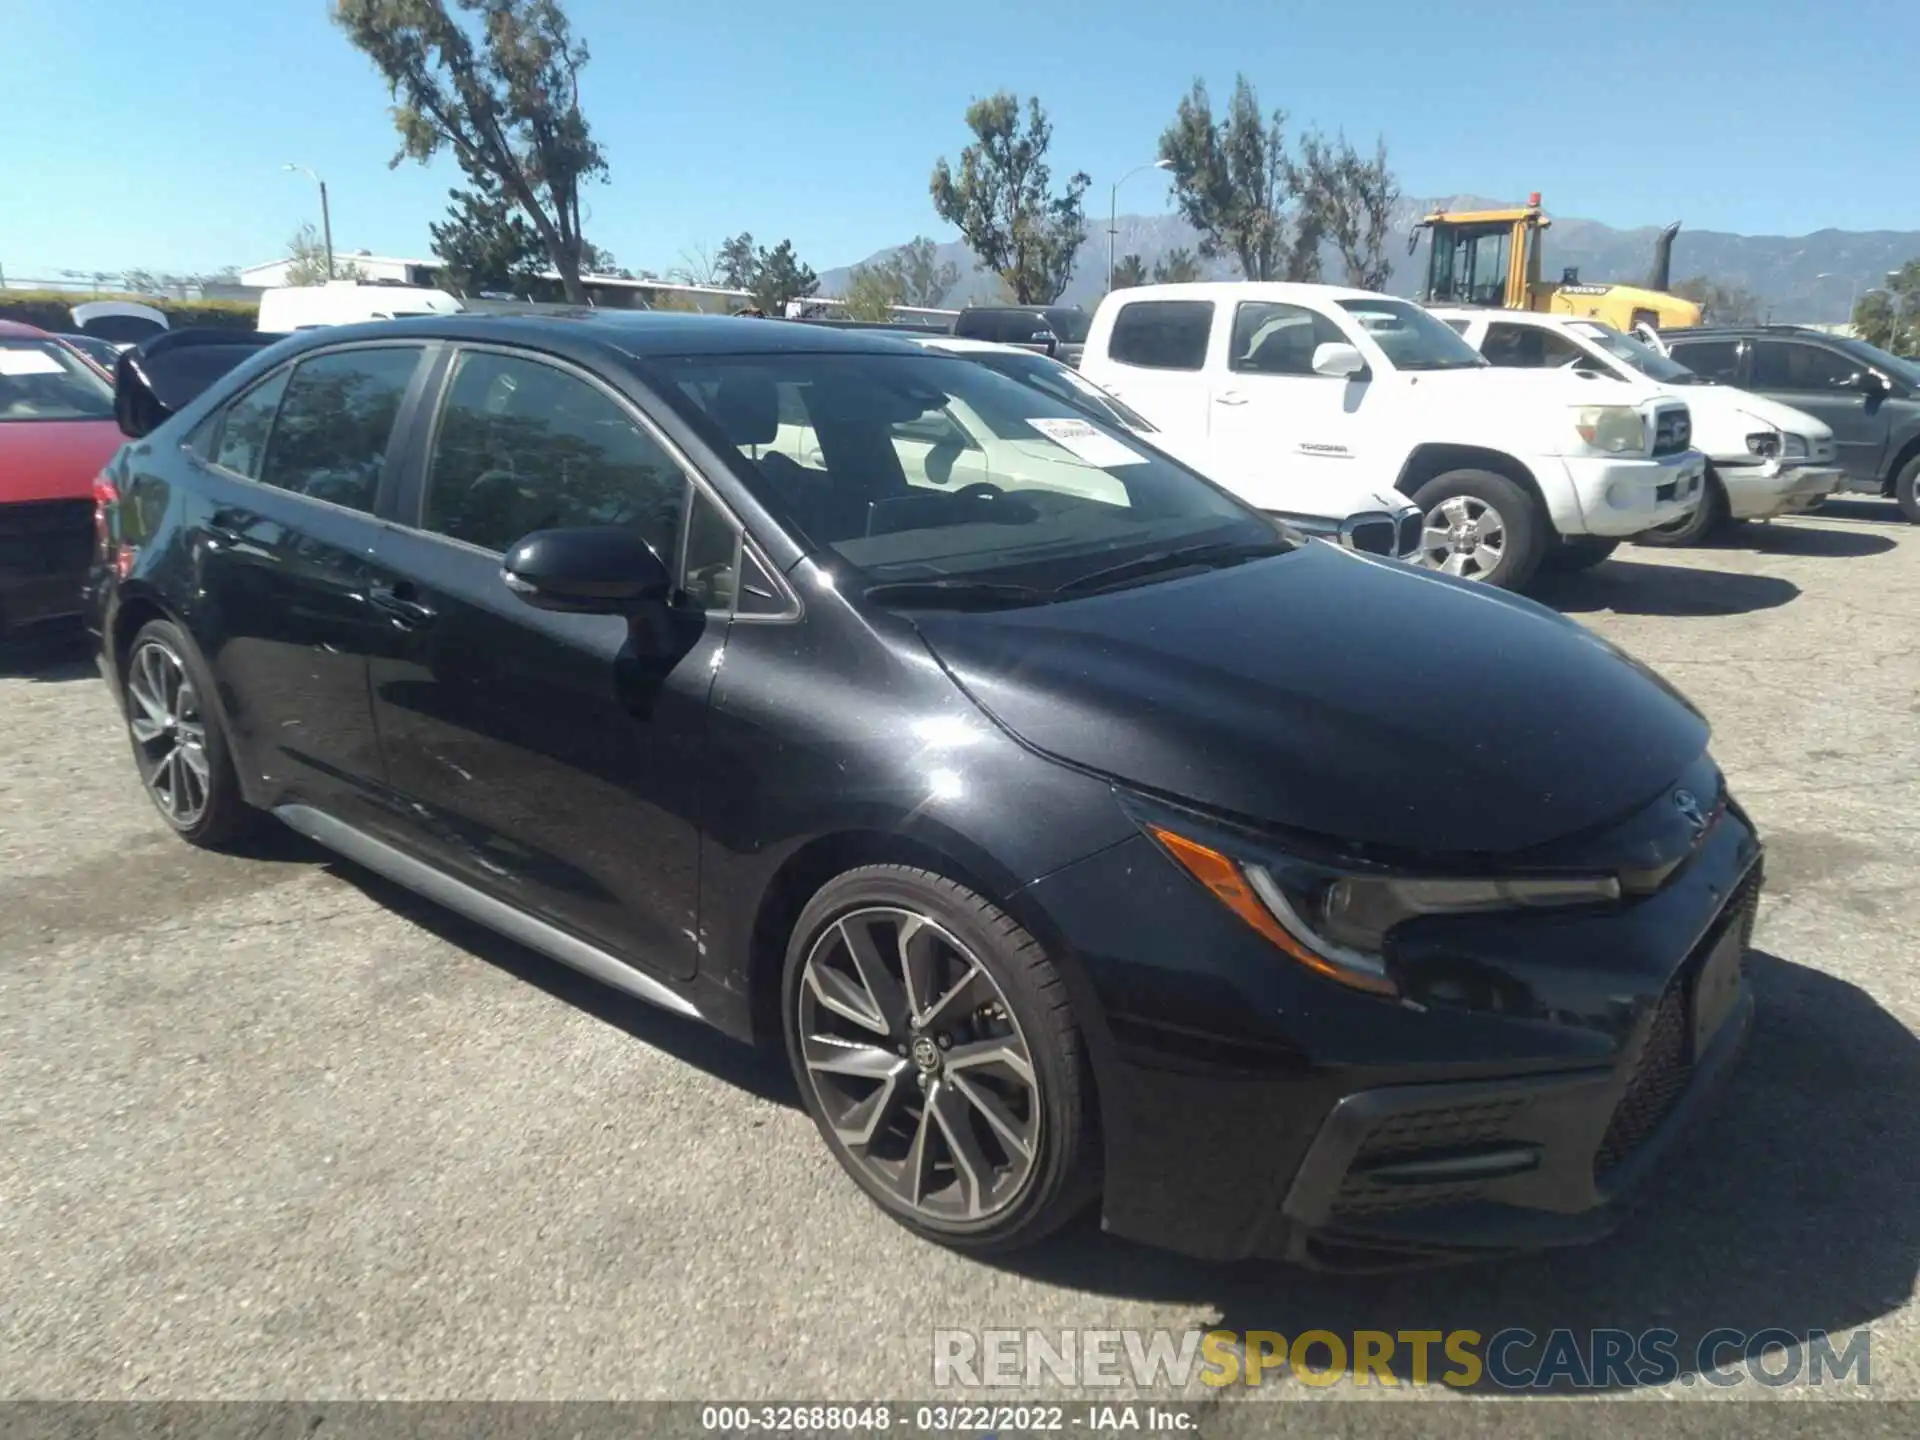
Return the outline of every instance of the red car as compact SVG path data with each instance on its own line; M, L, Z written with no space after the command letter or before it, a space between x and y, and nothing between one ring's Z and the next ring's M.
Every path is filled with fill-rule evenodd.
M114 421L114 389L94 366L43 330L0 319L0 636L11 636L27 625L80 614L82 586L93 551L94 479L125 439Z

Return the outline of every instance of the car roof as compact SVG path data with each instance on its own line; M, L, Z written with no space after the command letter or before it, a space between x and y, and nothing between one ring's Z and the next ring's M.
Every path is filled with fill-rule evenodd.
M1204 300L1208 301L1263 300L1278 302L1334 302L1350 299L1395 300L1414 305L1418 302L1363 289L1319 283L1243 280L1183 282L1146 285L1112 293L1117 298Z
M1514 310L1497 307L1486 307L1449 305L1424 307L1437 317L1464 319L1488 318L1508 322L1534 325L1546 328L1562 328L1577 324L1607 324L1593 317Z
M497 315L467 314L396 318L296 332L316 344L380 338L464 339L509 344L544 340L616 350L632 357L812 353L917 354L919 348L872 330L851 330L792 323L786 320L608 309L584 309L580 311Z
M16 338L31 338L48 339L53 338L49 333L39 328L22 322L0 319L0 336Z
M951 353L989 353L1032 356L1037 356L1039 352L1025 347L946 334L916 334L905 337L909 342L923 349L945 350Z

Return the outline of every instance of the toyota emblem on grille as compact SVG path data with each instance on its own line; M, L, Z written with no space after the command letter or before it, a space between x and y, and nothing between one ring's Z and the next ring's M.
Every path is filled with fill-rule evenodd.
M1673 802L1683 817L1696 833L1705 830L1707 823L1706 813L1699 800L1691 791L1683 788L1674 791L1672 797Z

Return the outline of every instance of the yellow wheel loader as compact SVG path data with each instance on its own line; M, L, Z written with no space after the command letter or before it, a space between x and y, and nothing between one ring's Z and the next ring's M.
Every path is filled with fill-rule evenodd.
M1472 305L1571 315L1601 320L1626 333L1643 326L1657 330L1682 328L1701 324L1701 306L1668 292L1671 245L1680 228L1679 221L1665 228L1656 241L1654 266L1646 286L1582 282L1571 267L1558 282L1542 281L1543 233L1551 224L1535 191L1525 207L1471 212L1433 211L1416 224L1408 249L1411 254L1422 229L1431 233L1431 248L1424 302L1431 304Z

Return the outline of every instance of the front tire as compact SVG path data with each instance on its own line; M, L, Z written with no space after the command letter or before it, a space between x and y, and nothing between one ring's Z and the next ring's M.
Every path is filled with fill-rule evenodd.
M1534 497L1512 479L1492 471L1460 468L1437 476L1421 485L1412 497L1424 513L1422 544L1418 563L1427 568L1511 590L1524 586L1538 567L1553 535L1551 523Z
M1920 453L1906 461L1894 480L1893 497L1902 513L1910 523L1920 524Z
M137 767L144 788L163 818L184 840L206 848L226 848L252 829L261 814L247 805L240 789L227 736L214 702L214 684L190 638L173 622L158 620L145 624L134 637L121 672L123 707Z
M1633 537L1637 544L1667 548L1674 548L1705 543L1729 525L1729 504L1722 482L1710 466L1706 472L1700 503L1693 513L1681 520Z
M803 909L787 948L782 1007L789 1059L808 1110L839 1163L879 1207L919 1236L976 1253L1011 1250L1033 1243L1075 1216L1098 1191L1092 1090L1081 1037L1060 974L1037 940L988 900L935 872L898 865L873 865L849 871L826 884Z

